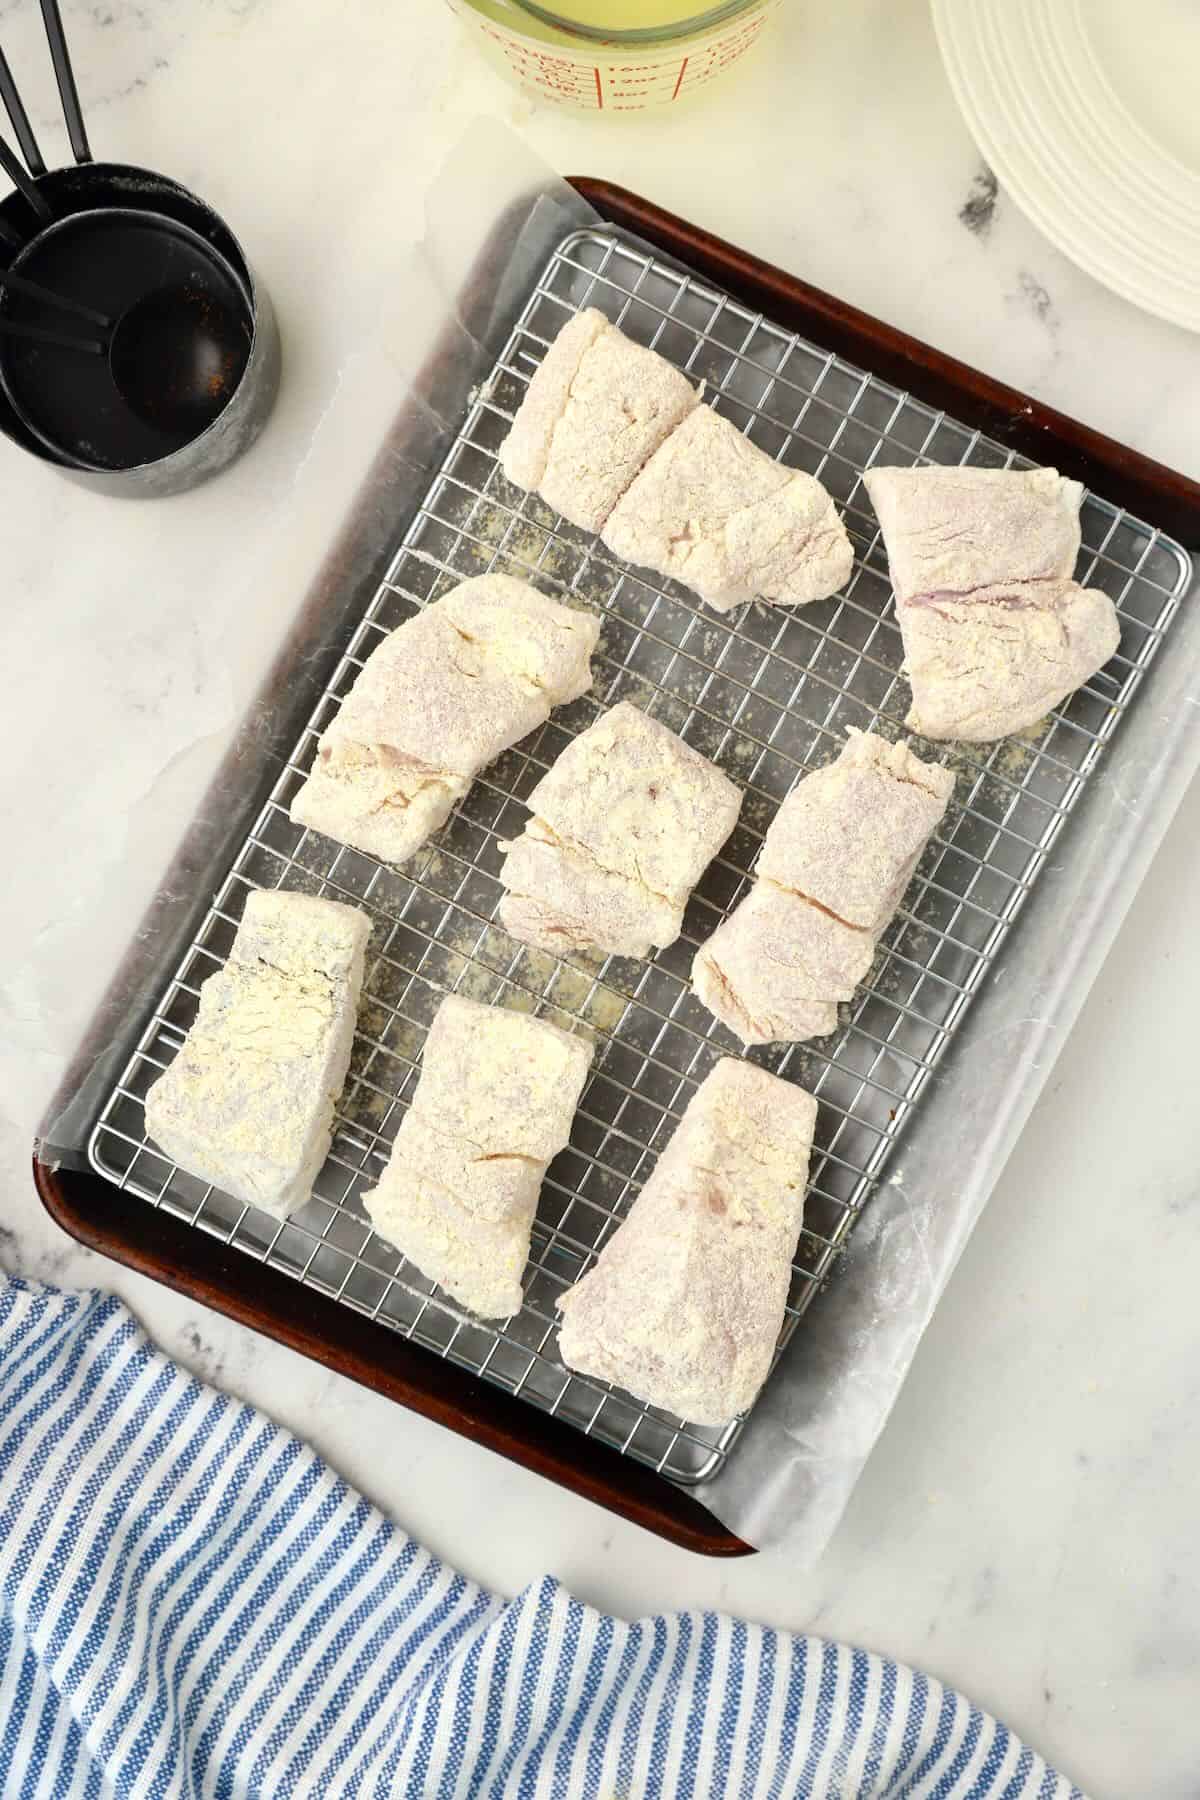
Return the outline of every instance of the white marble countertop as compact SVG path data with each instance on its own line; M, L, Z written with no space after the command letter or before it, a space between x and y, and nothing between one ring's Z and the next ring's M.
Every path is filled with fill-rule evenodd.
M16 858L5 899L2 1261L40 1279L116 1288L171 1354L307 1435L379 1504L454 1564L509 1593L549 1568L584 1598L627 1615L699 1603L856 1641L927 1667L1005 1718L1099 1799L1194 1795L1200 1766L1200 1558L1195 1529L1200 1443L1194 1295L1200 1282L1200 1147L1189 1027L1200 1002L1194 895L1200 888L1200 792L1186 801L924 1342L906 1389L826 1558L803 1575L779 1552L719 1565L684 1554L158 1287L75 1248L40 1214L27 1175L34 1112L62 1050L24 976L22 951L51 926L78 941L115 856L131 854L122 809L157 773L139 734L169 685L187 748L216 728L228 705L205 649L253 518L273 504L330 397L342 359L376 314L394 244L420 232L425 189L443 157L479 113L503 119L556 169L613 178L1172 465L1200 477L1200 363L1196 340L1136 312L1070 266L989 186L942 76L923 0L849 0L837 9L792 0L771 51L709 106L622 122L546 115L479 64L439 0L370 0L347 10L316 0L220 0L195 10L76 0L66 7L97 155L151 163L200 188L239 228L279 305L289 364L279 411L262 445L205 497L134 508L93 499L2 447L7 572L0 635L9 671L1 807ZM38 70L34 110L48 148L63 149L32 0L0 8L9 59ZM34 669L53 666L62 634L92 650L87 691L51 705ZM72 770L97 748L115 757L110 816L73 812ZM38 866L70 845L70 894L49 902Z

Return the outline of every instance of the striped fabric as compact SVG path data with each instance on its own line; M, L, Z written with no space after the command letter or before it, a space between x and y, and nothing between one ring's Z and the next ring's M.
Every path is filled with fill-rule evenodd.
M519 1800L640 1800L641 1796L799 1797L908 1796L1064 1800L1075 1791L995 1721L934 1681L875 1656L812 1638L786 1636L703 1611L622 1623L583 1607L548 1577L507 1603L449 1571L346 1486L313 1452L250 1407L203 1386L157 1352L117 1300L95 1293L64 1293L14 1280L0 1283L0 1786L6 1800L149 1800L503 1796Z

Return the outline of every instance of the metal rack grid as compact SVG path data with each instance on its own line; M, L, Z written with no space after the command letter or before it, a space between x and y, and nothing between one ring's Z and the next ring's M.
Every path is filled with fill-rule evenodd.
M743 893L767 823L800 774L835 757L850 724L898 737L907 701L883 548L859 475L871 462L1014 464L1004 448L757 315L607 229L576 232L560 243L430 488L349 648L103 1111L89 1146L94 1167L120 1185L687 1484L718 1471L741 1428L700 1429L563 1368L556 1351L554 1299L587 1268L638 1190L699 1081L719 1055L740 1049L689 992L691 955ZM1191 575L1183 550L1101 499L1085 498L1080 578L1109 592L1121 611L1122 647L1107 668L1032 734L991 746L954 748L957 794L862 987L829 1040L751 1052L753 1060L810 1088L821 1104L810 1191L781 1344L785 1343L831 1265L1161 641ZM842 508L857 552L854 575L841 596L791 612L757 604L720 617L679 586L636 574L501 475L495 455L533 369L569 313L591 304L706 384L706 398L772 455L819 476ZM603 618L594 690L484 772L443 833L400 870L289 823L288 806L342 697L381 638L461 579L494 569L523 576ZM147 1143L141 1102L194 1018L199 984L225 959L248 890L279 885L358 903L374 926L359 1030L331 1153L307 1204L284 1224L234 1202L170 1164ZM414 1083L424 1031L447 990L533 1011L595 1039L596 1055L568 1148L551 1166L539 1208L522 1312L497 1330L466 1317L370 1230L359 1197L378 1177ZM692 898L682 938L653 961L557 959L514 942L495 923L502 841L523 829L525 796L572 736L619 698L643 705L727 770L746 790L740 824Z

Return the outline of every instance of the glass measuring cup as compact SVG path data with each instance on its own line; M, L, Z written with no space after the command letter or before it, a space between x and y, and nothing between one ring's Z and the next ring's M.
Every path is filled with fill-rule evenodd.
M543 101L579 111L621 113L674 104L713 84L756 44L782 0L729 0L705 7L700 0L554 0L546 7L533 0L448 0L493 64Z

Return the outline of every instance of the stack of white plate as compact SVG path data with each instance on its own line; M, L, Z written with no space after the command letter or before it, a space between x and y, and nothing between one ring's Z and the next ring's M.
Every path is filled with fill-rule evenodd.
M1196 0L932 0L933 16L949 79L981 152L1011 198L1064 253L1107 286L1147 310L1189 329L1200 330L1200 3Z

